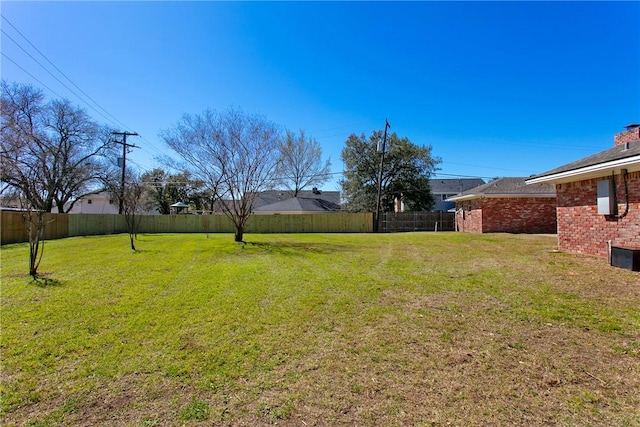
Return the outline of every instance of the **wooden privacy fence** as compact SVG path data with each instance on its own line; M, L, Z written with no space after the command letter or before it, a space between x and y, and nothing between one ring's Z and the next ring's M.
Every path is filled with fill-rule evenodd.
M256 215L252 215L247 222L245 233L354 233L373 232L372 213L331 213L327 214ZM44 235L46 240L77 236L127 233L128 231L124 215L100 214L58 214L48 213L44 215L47 223ZM236 230L229 218L223 215L149 215L140 217L139 233L232 233ZM1 211L1 244L24 242L28 241L27 231L22 220L22 213L14 211Z
M401 213L388 212L381 215L381 223L380 230L387 232L420 231L455 231L455 213L451 212L439 212L423 211L421 212L399 212Z
M16 211L3 211L0 211L1 230L0 244L14 243L19 242L24 242L28 241L28 234L23 216L27 213ZM43 213L46 225L43 238L46 240L63 238L69 236L68 222L65 215L49 213Z

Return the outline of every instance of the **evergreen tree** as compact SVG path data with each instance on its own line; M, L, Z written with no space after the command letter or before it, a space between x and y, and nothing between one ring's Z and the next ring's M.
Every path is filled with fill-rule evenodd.
M395 197L401 197L404 202L406 210L415 211L430 210L434 203L428 180L442 160L432 156L432 146L416 146L407 137L399 138L396 133L391 133L387 138L381 185L381 211L392 211ZM341 185L345 208L352 212L374 212L376 208L381 156L377 149L383 138L383 131L374 131L368 138L362 133L359 137L354 134L349 136L341 153L341 157L346 169Z

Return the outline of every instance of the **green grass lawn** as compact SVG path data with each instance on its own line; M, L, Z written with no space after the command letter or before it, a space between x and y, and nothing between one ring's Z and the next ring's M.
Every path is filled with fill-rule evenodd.
M11 426L69 426L350 425L369 426L431 425L579 425L640 426L640 274L608 266L606 260L558 253L554 236L445 233L403 233L397 234L274 234L245 236L246 244L234 243L232 235L176 234L139 236L136 254L128 249L128 235L72 238L47 242L40 270L46 281L32 282L28 274L28 245L8 245L1 248L1 424Z

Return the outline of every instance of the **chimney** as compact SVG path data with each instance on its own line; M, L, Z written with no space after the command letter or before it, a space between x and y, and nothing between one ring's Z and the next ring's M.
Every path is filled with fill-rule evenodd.
M614 135L614 146L623 145L635 140L640 139L640 124L634 124L630 124L624 127L626 130L620 133Z

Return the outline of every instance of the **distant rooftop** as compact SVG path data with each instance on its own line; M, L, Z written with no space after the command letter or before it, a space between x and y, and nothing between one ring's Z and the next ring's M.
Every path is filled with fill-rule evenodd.
M341 211L340 205L321 198L311 197L302 197L294 197L274 203L254 208L254 212L333 212Z
M485 183L485 181L479 178L453 178L449 179L430 179L429 182L432 193L437 194L456 194L481 185Z
M554 185L550 184L526 185L526 181L529 177L506 177L494 180L474 188L468 190L448 199L450 201L454 201L469 200L484 197L555 197L556 192Z
M264 191L259 193L253 205L254 210L263 206L272 204L290 199L293 197L292 192L287 190L271 190L269 191ZM324 200L339 205L340 203L340 191L307 190L298 192L298 197L305 198L311 198Z

